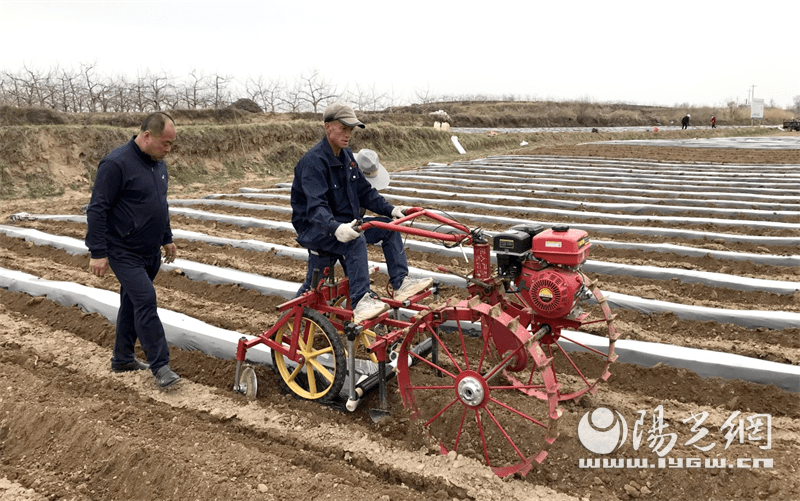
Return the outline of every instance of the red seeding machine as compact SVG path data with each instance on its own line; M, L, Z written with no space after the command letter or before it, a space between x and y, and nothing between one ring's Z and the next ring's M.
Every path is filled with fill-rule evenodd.
M615 360L614 345L618 336L614 327L614 316L600 291L580 270L592 246L585 231L557 225L549 230L537 225L518 225L494 236L492 245L481 229L471 229L454 220L427 210L413 208L402 218L389 223L371 222L360 225L362 231L372 226L439 241L448 247L471 246L473 250L473 272L465 277L440 266L440 270L466 279L469 299L439 299L439 283L401 303L388 296L381 299L393 309L355 326L346 277L337 281L332 265L320 274L315 271L312 290L279 306L284 313L275 325L258 336L239 340L234 390L255 399L257 384L254 368L246 362L248 349L260 344L270 349L272 362L284 388L298 397L354 411L369 392L377 388L379 407L369 411L376 422L389 415L387 388L395 379L404 407L438 443L443 454L452 450L483 460L497 475L526 474L536 462L540 464L557 435L562 402L595 393L610 374L609 365ZM424 217L438 222L437 232L413 226L413 222ZM492 253L497 261L493 274Z

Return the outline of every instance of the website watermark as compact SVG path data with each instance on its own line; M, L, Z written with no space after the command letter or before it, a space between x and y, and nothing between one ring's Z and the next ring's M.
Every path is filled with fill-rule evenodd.
M579 468L615 469L620 468L647 469L651 468L766 469L773 467L773 458L737 457L729 459L722 457L667 457L679 440L678 432L667 432L670 425L665 421L663 405L659 405L650 411L639 410L631 429L621 412L602 407L587 412L582 416L578 426L578 437L581 443L588 451L601 455L608 455L620 450L628 441L629 429L631 446L634 451L648 451L658 457L629 457L579 458ZM723 450L727 451L733 443L743 444L748 443L757 444L760 450L771 450L772 418L770 414L760 414L742 415L740 411L733 411L721 426L711 432L704 424L709 415L706 411L688 413L680 422L691 425L691 436L682 444L707 453L724 442Z

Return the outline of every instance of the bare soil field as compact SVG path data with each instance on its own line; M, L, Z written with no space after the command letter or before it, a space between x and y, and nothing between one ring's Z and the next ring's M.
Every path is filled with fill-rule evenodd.
M259 395L253 402L232 391L235 361L214 358L197 351L171 350L171 366L185 379L177 391L160 392L149 373L112 374L108 369L115 328L103 316L46 299L0 289L0 500L277 500L281 499L388 500L717 500L800 500L800 393L740 379L704 378L688 370L661 364L650 367L619 361L611 365L611 377L595 395L564 404L557 437L546 459L524 476L496 477L477 454L443 454L416 421L410 420L393 383L388 387L393 420L387 424L374 424L367 413L378 397L372 395L352 414L299 399L281 391L280 378L267 367L258 367ZM795 366L800 365L800 326L776 329L685 319L671 312L645 313L631 309L614 309L621 338L723 352ZM799 268L722 258L604 247L601 240L673 244L744 253L797 256L797 246L687 239L631 233L593 235L590 259L633 265L704 271L747 278L793 282L800 280ZM578 440L579 421L589 411L602 407L616 410L631 424L646 411L643 443L638 451L624 444L615 457L631 459L649 455L645 445L652 414L662 405L669 429L679 436L667 458L726 459L737 467L709 468L673 464L656 468L585 467L578 460L596 457ZM191 280L181 273L161 271L155 282L160 306L239 333L256 335L278 320L277 306L286 300L230 284L217 285ZM593 275L603 290L674 303L719 309L800 312L800 291L788 294L623 275ZM706 162L718 165L800 165L800 153L796 151L716 150L590 145L537 149L536 155L647 160L672 164ZM88 272L88 257L0 234L0 267L105 290L119 291L113 274L99 279ZM306 274L304 262L268 253L177 239L180 258L299 283ZM14 213L79 215L90 193L69 190L57 198L2 200L1 223L83 240L86 228L82 223L8 219ZM292 233L172 215L171 227L232 239L251 239L297 247ZM712 233L799 237L799 229L760 229L707 222L675 225ZM432 272L443 264L465 274L472 267L442 255L408 250L409 265ZM205 211L287 222L288 213L206 205L194 207ZM727 438L725 422L733 416L733 424L755 414L771 416L769 449L763 429L738 429ZM541 216L543 224L567 223L574 227L605 220L563 215ZM227 185L220 193L235 193L240 187L271 188L276 180L248 178ZM194 198L208 194L199 186L171 186L170 199ZM696 422L687 418L704 414L709 435L692 444ZM401 188L415 185L398 177L385 192L386 196L410 196ZM466 289L445 285L442 296L466 298ZM753 220L798 221L797 217L746 216ZM524 218L500 207L480 213ZM250 203L288 206L287 200L245 200ZM377 273L373 289L383 291L388 277ZM662 227L654 218L627 226ZM752 467L761 458L772 459L771 467ZM480 224L485 230L502 231L503 224ZM379 248L370 250L372 260L382 261ZM483 195L503 195L503 190L486 189ZM538 206L533 194L524 206Z

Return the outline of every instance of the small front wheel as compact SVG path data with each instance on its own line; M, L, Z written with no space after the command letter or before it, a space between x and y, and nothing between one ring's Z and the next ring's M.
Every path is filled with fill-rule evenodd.
M291 310L285 314L291 316L275 334L274 341L289 350L296 338L297 353L300 357L299 363L273 349L272 354L273 366L280 377L282 386L299 397L309 400L329 400L335 398L343 388L346 372L345 350L341 339L332 323L319 312L304 307L301 318L296 318L297 310Z
M239 391L249 400L255 400L258 392L257 377L253 367L248 365L244 367L240 375L238 383Z

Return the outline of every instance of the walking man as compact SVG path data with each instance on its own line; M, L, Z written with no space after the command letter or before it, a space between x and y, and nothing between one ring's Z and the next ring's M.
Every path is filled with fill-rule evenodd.
M85 242L91 254L89 266L94 275L102 277L110 267L120 283L120 306L117 317L115 343L111 360L111 372L123 372L150 369L158 386L164 389L173 387L181 378L169 368L169 351L163 327L157 313L157 299L153 281L160 267L163 247L165 263L173 262L177 254L170 226L167 200L168 174L164 160L176 139L175 125L171 117L162 111L149 115L142 124L140 132L127 143L108 154L99 164L87 215L88 228ZM138 339L150 365L134 358L134 346Z

